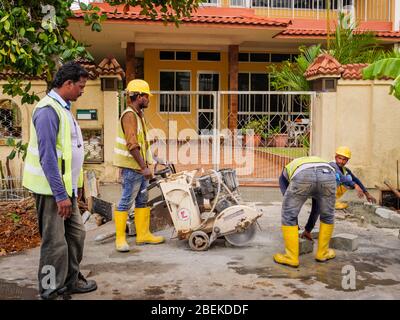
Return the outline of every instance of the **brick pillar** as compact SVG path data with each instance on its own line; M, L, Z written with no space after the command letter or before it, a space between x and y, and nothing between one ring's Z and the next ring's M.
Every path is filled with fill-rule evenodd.
M229 91L238 91L238 63L239 45L230 45L229 48ZM238 95L230 95L229 104L229 112L228 127L231 131L237 128L238 117L237 113L238 113Z
M126 64L126 83L127 83L132 80L135 79L135 69L136 65L135 52L135 43L133 42L129 42L127 43L126 52L126 60L125 58Z

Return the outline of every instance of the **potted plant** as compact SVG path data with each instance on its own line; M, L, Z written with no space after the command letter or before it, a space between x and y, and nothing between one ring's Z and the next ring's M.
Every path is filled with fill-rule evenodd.
M268 132L269 142L268 140L268 145L274 147L286 147L288 143L288 134L284 133L283 135L281 132L281 128L278 126L274 127Z
M251 145L255 147L257 147L261 144L262 140L267 138L266 130L269 119L267 116L265 116L259 119L252 120L245 124L241 130L242 135L244 135L244 142L246 146ZM253 130L254 134L255 135L250 135L250 134L249 130Z

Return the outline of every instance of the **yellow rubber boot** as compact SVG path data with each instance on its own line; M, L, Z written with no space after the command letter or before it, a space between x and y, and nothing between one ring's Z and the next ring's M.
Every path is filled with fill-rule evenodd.
M334 259L336 255L334 250L329 248L330 239L331 239L334 227L334 225L332 224L326 224L322 222L320 224L320 228L318 240L318 247L315 259L320 262L324 262L330 259Z
M342 210L347 208L348 206L348 204L344 202L342 202L336 201L335 205L335 209L338 210Z
M114 211L114 217L116 229L116 240L115 242L116 250L120 252L128 252L129 250L129 246L126 240L126 224L128 216L128 212L124 211Z
M348 189L343 186L338 186L336 192L336 196L335 209L338 210L342 210L347 208L348 206L348 204L347 203L338 201L347 191L347 190Z
M293 267L299 267L299 242L298 225L294 226L282 226L283 238L284 238L285 248L286 254L278 254L280 253L274 255L274 261L277 263L287 265Z
M135 220L136 234L136 245L147 244L158 244L164 242L164 237L160 236L155 236L151 233L149 229L150 223L150 208L135 208L135 217L134 222Z

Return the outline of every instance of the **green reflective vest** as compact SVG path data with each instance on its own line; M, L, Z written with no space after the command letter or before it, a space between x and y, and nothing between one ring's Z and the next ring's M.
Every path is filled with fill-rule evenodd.
M288 176L289 182L295 172L301 165L309 163L324 163L329 164L329 162L319 157L315 156L311 156L309 157L305 157L297 158L295 159L285 166Z
M39 108L50 106L56 111L59 121L59 129L56 140L56 149L58 161L58 167L67 193L71 198L73 193L72 186L72 153L71 134L69 118L66 110L54 99L48 96L47 96L38 102L32 114L32 118L36 110ZM52 191L40 163L37 135L32 119L31 119L30 128L30 136L24 168L23 179L23 186L35 193L46 195L53 195ZM78 185L80 189L83 185L83 170L81 169Z
M118 124L118 130L114 148L113 164L118 167L129 168L136 170L141 170L140 166L128 150L124 132L122 126L122 119L124 115L128 112L133 112L136 118L137 122L137 140L140 147L140 153L145 163L152 164L153 160L152 156L149 142L147 141L148 133L147 127L145 121L142 122L141 118L132 108L128 107L122 114Z

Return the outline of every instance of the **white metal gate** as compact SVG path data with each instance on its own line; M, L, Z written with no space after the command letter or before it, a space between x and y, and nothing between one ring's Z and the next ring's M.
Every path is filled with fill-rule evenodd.
M312 92L241 91L158 91L153 93L150 107L145 112L150 131L150 137L153 142L152 147L158 156L174 163L178 170L205 169L235 168L242 183L276 184L283 167L292 159L309 154L311 139L311 107L315 100L316 93ZM198 87L208 90L216 87L206 85ZM201 121L199 117L206 114Z

